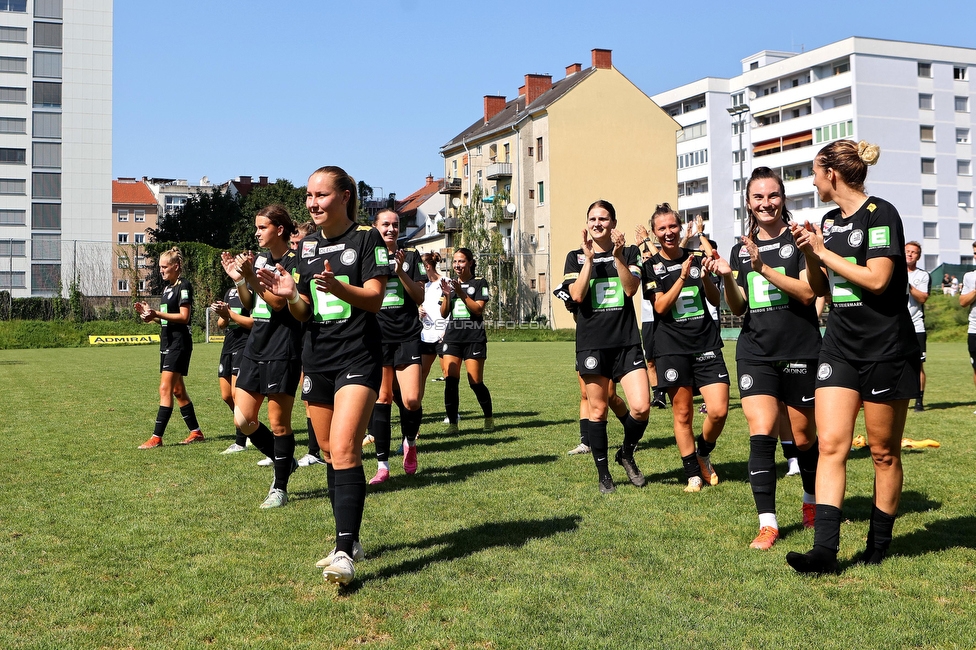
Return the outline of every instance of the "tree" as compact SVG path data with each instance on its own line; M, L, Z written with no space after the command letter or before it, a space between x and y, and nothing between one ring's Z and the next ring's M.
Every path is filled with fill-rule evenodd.
M372 187L360 179L357 185L357 190L359 202L357 218L357 221L363 224L371 225L373 220L370 212L368 208L367 203L373 199L374 191Z
M458 213L461 229L459 237L459 247L470 248L477 258L477 272L494 288L492 300L486 305L485 320L514 320L518 311L520 292L515 274L513 259L504 251L503 236L495 225L502 222L508 194L501 190L487 205L482 199L483 190L479 184L473 188L470 204L460 207Z
M243 219L239 227L231 233L231 247L238 249L254 249L257 245L254 235L254 217L262 208L275 203L283 205L296 223L302 223L310 220L310 216L306 206L306 186L296 187L289 181L285 179L277 179L274 183L264 186L254 188L243 201L241 207Z
M200 193L189 197L185 204L170 214L160 218L158 227L147 230L151 242L196 242L220 249L231 248L231 235L242 228L241 223L246 220L239 200L215 187L208 193Z

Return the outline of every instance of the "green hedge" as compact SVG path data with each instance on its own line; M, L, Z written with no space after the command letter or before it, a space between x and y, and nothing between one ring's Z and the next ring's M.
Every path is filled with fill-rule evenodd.
M15 320L0 322L0 349L29 349L44 348L85 347L89 346L88 337L92 335L116 335L159 334L161 327L157 324L144 324L136 322L114 321L93 321L79 324L68 321L37 321ZM204 333L200 328L193 326L193 338L195 342L204 342Z
M967 340L968 317L970 309L959 306L959 296L942 295L940 287L936 288L933 282L933 292L938 288L939 293L932 293L925 304L925 321L928 340L936 342L958 342Z
M488 341L497 342L541 342L564 341L575 341L575 329L561 329L555 330L542 328L538 329L531 329L524 326L517 328L510 328L486 329Z

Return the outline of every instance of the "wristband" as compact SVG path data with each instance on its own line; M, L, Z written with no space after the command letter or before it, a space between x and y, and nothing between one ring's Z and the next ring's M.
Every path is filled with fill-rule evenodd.
M288 304L292 305L297 304L299 303L301 299L297 289L291 298L290 296L287 300Z
M679 279L683 281L687 280L687 277L685 276L680 276L679 274Z
M650 237L645 237L642 241L643 244L647 244L651 241Z
M235 280L235 285L238 287L242 287L246 285L246 281L243 277L236 281Z

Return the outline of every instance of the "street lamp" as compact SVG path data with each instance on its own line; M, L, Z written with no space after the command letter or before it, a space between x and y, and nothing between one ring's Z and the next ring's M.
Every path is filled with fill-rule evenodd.
M740 118L750 110L747 104L738 104L726 110L737 124L738 138L739 175L740 195L740 236L746 235L746 196L744 180L744 161L743 138L743 131L744 121Z

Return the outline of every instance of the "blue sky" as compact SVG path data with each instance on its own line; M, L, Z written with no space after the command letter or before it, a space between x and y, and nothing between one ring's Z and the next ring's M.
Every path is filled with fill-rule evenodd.
M566 66L577 61L589 67L591 48L613 49L613 65L649 95L707 76L731 77L739 72L739 59L764 49L800 51L817 47L854 35L976 48L976 3L972 0L892 1L764 3L708 2L560 1L433 2L425 0L334 1L174 0L162 3L115 1L113 176L177 177L196 182L204 175L217 182L241 175L286 178L301 186L311 171L324 164L339 164L356 178L402 198L422 185L426 174L444 175L438 148L481 116L483 94L504 94L511 100L526 73L550 73L561 79Z

